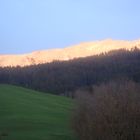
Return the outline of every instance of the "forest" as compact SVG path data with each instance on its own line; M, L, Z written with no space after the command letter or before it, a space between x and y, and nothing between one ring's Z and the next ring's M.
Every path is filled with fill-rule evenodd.
M36 90L50 93L59 95L72 96L74 96L70 94L72 93L78 89L83 87L87 87L95 85L99 85L99 84L108 82L112 80L121 79L129 79L136 82L140 82L140 51L136 46L134 49L128 50L123 49L111 51L107 53L103 53L99 55L96 55L84 58L79 58L67 61L58 61L56 60L50 63L22 67L16 66L18 67L6 67L0 68L0 83L6 84L10 84L24 87Z

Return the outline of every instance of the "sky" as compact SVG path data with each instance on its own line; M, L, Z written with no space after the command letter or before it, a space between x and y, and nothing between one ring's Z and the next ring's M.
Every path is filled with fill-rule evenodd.
M19 54L28 53L37 50L43 50L55 48L62 48L73 45L83 42L108 39L125 40L135 40L140 39L140 0L0 0L0 54Z

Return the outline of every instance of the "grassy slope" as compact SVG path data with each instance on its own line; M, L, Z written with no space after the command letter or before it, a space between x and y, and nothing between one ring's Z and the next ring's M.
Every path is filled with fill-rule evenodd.
M73 140L72 136L71 131L69 127L69 114L72 107L72 101L69 99L64 97L56 96L48 94L44 94L31 90L14 86L4 85L0 85L0 133L8 133L8 136L2 137L2 140Z

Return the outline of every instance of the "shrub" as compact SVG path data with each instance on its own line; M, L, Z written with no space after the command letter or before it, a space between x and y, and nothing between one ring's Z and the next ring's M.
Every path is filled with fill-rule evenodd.
M115 82L109 83L94 87L93 90L87 91L78 91L77 102L77 106L74 111L73 120L73 128L75 132L80 139L81 140L140 140L140 86L130 81L126 81L121 83Z

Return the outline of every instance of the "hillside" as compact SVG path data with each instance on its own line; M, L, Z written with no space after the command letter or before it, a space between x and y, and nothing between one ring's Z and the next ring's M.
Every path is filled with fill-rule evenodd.
M132 80L136 82L140 82L140 49L135 48L130 51L124 50L123 49L116 51L112 51L108 53L89 57L76 59L69 61L55 61L51 63L37 65L25 67L12 67L0 68L0 83L3 83L12 84L36 90L59 95L68 95L72 93L73 94L75 90L76 90L82 87L94 85L98 84L112 80L123 78Z
M7 85L0 85L0 134L2 135L6 135L8 136L4 136L0 139L9 140L72 140L71 132L69 126L69 113L72 107L72 102L71 100L64 97L56 96L48 94L45 94L19 87Z
M41 64L54 61L55 60L70 60L74 58L76 58L90 56L98 54L105 52L108 52L112 50L117 50L123 48L127 49L128 50L137 46L137 48L140 48L140 40L132 41L120 41L108 39L108 40L99 41L83 43L76 45L64 48L65 49L55 49L40 51L36 51L28 54L16 55L0 55L0 65L1 67L8 66L18 66L16 65L23 66L38 64Z

